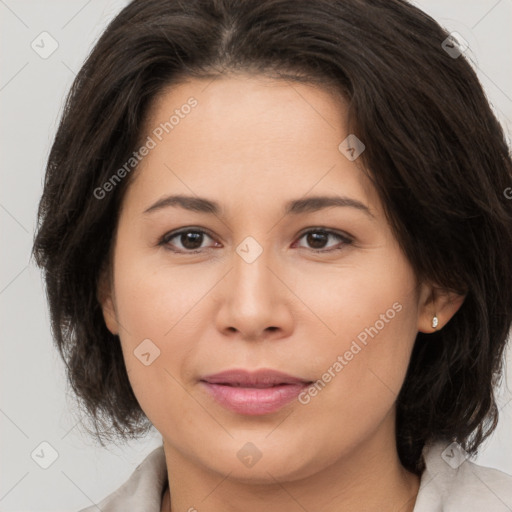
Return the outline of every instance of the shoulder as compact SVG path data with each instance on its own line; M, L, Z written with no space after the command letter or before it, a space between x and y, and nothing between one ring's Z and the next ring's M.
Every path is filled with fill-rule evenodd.
M80 512L97 512L99 508L103 512L119 512L129 510L132 512L160 512L161 506L161 496L167 480L167 471L164 451L162 445L153 450L136 468L125 483L98 503L79 511Z
M456 443L437 441L426 446L423 452L426 468L422 476L418 495L414 512L459 512L463 510L467 512L512 512L512 476L498 470L478 465L470 460L464 450Z

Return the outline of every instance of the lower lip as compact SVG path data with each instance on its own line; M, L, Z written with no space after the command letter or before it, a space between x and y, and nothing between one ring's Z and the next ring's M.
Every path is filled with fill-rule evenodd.
M267 388L246 388L212 383L201 381L209 394L221 405L239 414L252 415L259 415L272 413L277 411L295 399L309 384L285 384Z

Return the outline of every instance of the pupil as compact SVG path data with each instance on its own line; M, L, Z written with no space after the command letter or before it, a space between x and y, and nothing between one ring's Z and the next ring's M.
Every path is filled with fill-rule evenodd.
M314 248L322 248L324 245L327 237L325 233L320 233L316 232L318 233L309 233L307 239L308 237L308 243ZM319 243L320 240L320 245Z
M188 249L196 249L200 247L202 242L202 235L201 233L193 232L188 232L181 235L181 241L184 247ZM199 244L197 244L197 241L199 241Z

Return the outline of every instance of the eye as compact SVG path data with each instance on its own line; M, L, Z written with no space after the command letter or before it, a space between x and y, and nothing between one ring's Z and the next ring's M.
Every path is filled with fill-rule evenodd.
M161 239L158 244L174 252L193 253L201 252L202 248L201 246L204 241L205 237L212 239L212 237L202 229L189 228L176 232L166 233ZM178 245L178 249L177 250L172 247ZM177 242L170 242L177 238Z
M305 232L300 236L299 240L306 237L306 242L312 246L313 252L319 252L321 253L339 250L343 249L345 245L349 245L353 243L353 239L345 234L323 228L314 228ZM337 247L325 249L325 247L330 237L339 241L342 245L341 247Z

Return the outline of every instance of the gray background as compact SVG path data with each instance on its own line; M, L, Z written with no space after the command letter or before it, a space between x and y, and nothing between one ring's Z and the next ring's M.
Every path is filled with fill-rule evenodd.
M58 1L0 0L0 52L1 164L0 213L2 260L0 271L1 344L0 431L0 511L73 511L97 502L124 482L146 454L162 441L158 433L124 447L101 448L84 434L73 410L73 403L64 376L64 366L52 344L47 307L40 272L29 259L38 203L42 189L45 162L62 109L63 99L84 59L107 24L127 2L123 1L75 0ZM457 31L469 42L468 51L495 111L510 136L512 129L512 0L424 0L413 2L451 31ZM482 450L476 461L512 473L512 359L510 349L507 354L507 376L499 393L501 416L498 430ZM31 46L32 40L38 42L44 30L59 44L57 50L45 60ZM51 448L39 445L48 442L55 449L56 461L44 470L40 465L51 461ZM50 40L46 38L45 49L50 48ZM34 450L42 456L30 457Z

